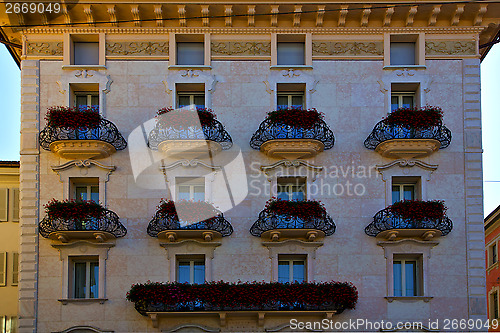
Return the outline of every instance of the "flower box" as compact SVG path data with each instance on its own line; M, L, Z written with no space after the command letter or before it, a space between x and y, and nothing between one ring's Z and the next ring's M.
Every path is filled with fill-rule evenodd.
M451 221L446 215L447 209L442 201L435 200L433 201L409 200L404 200L387 207L375 215L372 223L365 228L365 231L368 235L389 240L395 240L399 238L407 238L416 237L427 241L440 236L445 236L452 230L453 226Z
M114 124L107 120L101 117L97 109L93 108L84 109L80 108L72 108L59 106L49 108L45 118L47 123L44 129L40 132L39 139L40 145L43 149L51 151L61 157L67 159L87 159L91 158L96 159L108 157L117 151L126 148L126 142Z
M314 109L305 110L299 109L282 109L269 112L266 118L262 123L252 137L250 144L252 148L258 149L269 157L291 159L310 158L315 156L324 150L333 148L334 138L333 133L326 124L323 119L323 114Z
M39 223L39 232L43 237L61 241L65 243L74 239L95 239L99 242L124 236L127 232L125 228L119 221L119 217L113 212L92 201L81 201L71 200L59 201L54 199L44 206L46 214L45 218Z

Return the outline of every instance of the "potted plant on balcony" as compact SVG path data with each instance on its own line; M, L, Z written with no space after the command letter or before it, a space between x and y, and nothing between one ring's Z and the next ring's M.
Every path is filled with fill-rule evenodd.
M452 230L453 226L451 220L447 217L446 212L447 208L443 201L437 200L426 201L418 200L404 200L395 203L378 212L374 217L372 223L365 228L365 233L371 236L375 236L394 240L398 237L419 237L425 240L429 240L438 236L445 236Z
M125 236L126 230L124 226L120 223L117 214L105 208L98 203L93 201L71 200L60 201L53 199L44 206L46 215L39 225L39 231L42 236L46 238L56 239L66 243L71 239L78 239L95 238L99 241L103 241L110 238L121 237Z
M260 151L271 157L288 159L307 158L313 157L324 150L333 148L334 142L334 138L333 133L323 119L323 114L315 109L304 110L300 108L293 108L289 109L281 109L269 112L265 120L260 124L259 128L253 135L250 141L251 147Z
M403 158L410 159L416 157L421 157L426 156L439 149L443 149L449 146L451 139L451 132L442 123L443 112L441 108L430 106L425 106L421 108L400 108L394 111L376 125L371 133L364 143L365 147L369 149L373 149L384 157Z
M303 238L312 241L320 237L332 235L335 231L335 225L332 219L325 210L324 206L321 202L314 200L284 200L277 198L272 198L266 202L264 210L259 214L259 218L252 226L250 230L252 235L276 241L282 238Z
M39 135L39 142L41 147L46 150L49 150L63 158L70 159L86 159L91 158L95 159L107 157L119 150L125 149L127 145L125 140L113 123L105 119L101 116L96 108L76 108L61 106L49 107L45 117L46 125Z
M218 121L215 113L211 109L205 108L189 109L185 108L179 109L174 109L169 107L158 110L156 117L156 124L154 128L148 135L148 144L150 148L159 150L163 152L168 156L181 156L192 155L192 157L205 157L209 155L213 155L221 151L231 148L232 144L232 140L222 124Z
M231 224L224 218L223 214L209 203L204 201L181 200L175 201L162 199L153 218L149 223L147 231L150 236L157 237L161 239L165 238L172 243L180 238L201 238L207 241L231 235L233 231Z

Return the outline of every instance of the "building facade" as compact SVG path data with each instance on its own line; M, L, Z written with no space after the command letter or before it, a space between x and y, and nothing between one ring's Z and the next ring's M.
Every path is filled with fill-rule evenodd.
M17 332L19 267L19 162L4 161L0 161L0 300L0 332L5 332L12 333Z
M19 327L21 332L114 331L118 332L203 331L276 331L303 328L296 323L328 321L327 329L367 331L396 328L399 323L422 322L420 329L458 329L444 319L487 320L483 221L480 89L480 61L499 32L500 10L499 3L422 3L411 5L401 2L372 4L331 2L187 3L158 2L108 3L92 1L55 7L1 14L3 38L21 67L21 221ZM264 293L258 304L216 306L200 300L173 302L181 291L162 301L133 292L134 303L126 300L132 285L149 281L198 283L218 281L349 282L358 290L355 308L342 297L313 305L311 299L284 304L282 299L266 305ZM103 205L97 216L83 221L63 217L43 208L53 200L97 200ZM70 124L67 108L97 107L102 118L97 124ZM182 200L213 202L218 212L199 217L205 206L189 206L180 212ZM190 105L200 107L192 124L181 125L194 111L157 110ZM405 108L424 108L420 122ZM341 326L354 319L366 320L358 326ZM352 287L342 285L348 297L356 297ZM170 213L172 201L176 201L177 213ZM325 287L321 284L313 284L309 292ZM273 196L282 199L265 205ZM434 200L444 201L448 211ZM382 320L394 326L380 327Z
M488 318L491 320L500 318L498 309L499 303L498 296L500 280L500 272L498 268L498 243L500 232L498 225L498 219L499 209L498 207L485 218L485 245L486 267L486 281L488 300L487 298L488 306ZM492 329L492 331L499 331L500 329Z

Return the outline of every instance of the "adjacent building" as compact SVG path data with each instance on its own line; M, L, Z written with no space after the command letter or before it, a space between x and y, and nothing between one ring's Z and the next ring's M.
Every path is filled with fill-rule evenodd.
M352 330L348 320L365 319L355 330L404 329L408 323L422 323L414 329L444 329L448 318L485 322L487 315L486 291L495 294L485 280L480 85L480 62L499 34L500 4L494 2L344 3L332 1L282 2L101 2L92 0L80 3L39 3L35 9L16 9L15 4L0 13L2 38L21 67L21 123L19 328L21 332L101 332L284 331L325 320L326 329ZM232 285L212 283L201 290L197 283L220 281L263 282ZM147 282L173 282L158 286Z
M486 281L488 300L488 318L491 320L500 318L499 311L499 301L498 297L500 282L500 272L498 268L498 241L500 238L500 230L498 226L500 207L498 207L490 213L485 219L485 245L486 267ZM498 331L500 329L493 329L494 331Z

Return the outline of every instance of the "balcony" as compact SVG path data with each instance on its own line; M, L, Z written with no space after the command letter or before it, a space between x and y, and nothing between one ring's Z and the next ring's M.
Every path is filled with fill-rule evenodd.
M253 135L250 141L250 146L255 149L258 149L269 157L289 159L310 158L315 156L324 150L332 149L334 142L334 137L333 133L324 121L321 113L314 109L307 110L297 109L291 109L289 110L280 110L269 112L267 117L260 125L258 129Z
M373 218L373 222L364 229L367 235L392 241L403 238L418 238L427 242L440 236L445 236L450 233L453 227L452 221L445 214L446 208L442 201L413 201L410 200L398 202L378 212Z
M181 157L202 158L215 155L221 151L232 148L232 138L221 123L216 118L216 116L211 109L199 109L192 111L183 109L175 110L169 108L159 109L156 118L156 124L154 128L148 135L148 144L151 149L158 150L170 157Z
M332 218L330 217L321 203L317 201L308 200L302 201L288 201L277 199L271 199L266 204L266 208L260 212L258 220L254 223L250 229L250 233L254 236L260 237L264 240L274 241L280 241L286 239L300 239L308 241L312 241L319 240L334 233L336 227Z
M452 136L450 130L442 124L442 112L440 108L426 106L420 109L399 109L390 114L388 117L377 123L369 137L365 140L364 144L366 148L374 150L384 157L409 159L417 157L425 157L440 149L448 147L451 142Z
M108 157L118 150L122 150L127 147L127 143L115 125L111 122L101 117L97 111L93 109L86 110L64 107L53 107L48 110L46 118L47 124L43 130L39 133L39 144L43 149L48 150L65 159L98 159Z
M147 283L133 285L131 289L127 294L127 300L135 304L135 308L142 316L148 316L152 319L154 327L158 327L160 318L184 317L187 322L189 317L196 318L210 316L214 316L220 320L220 326L226 326L226 317L253 317L262 327L267 316L319 316L330 318L334 314L340 314L346 309L354 309L358 298L357 289L349 282L280 283L276 282L268 283L262 282L230 283L222 281L200 284L162 283Z
M174 242L188 239L209 242L232 234L233 229L230 223L226 220L221 212L216 209L210 204L205 202L189 201L181 200L176 202L169 200L160 203L154 217L150 222L147 229L148 234L152 237L156 237L160 239L164 239L168 242Z
M53 200L45 206L47 214L39 224L39 233L45 238L56 240L66 243L73 240L78 240L93 239L100 242L125 236L127 232L126 228L120 223L119 218L116 213L101 206L95 202L59 201Z

